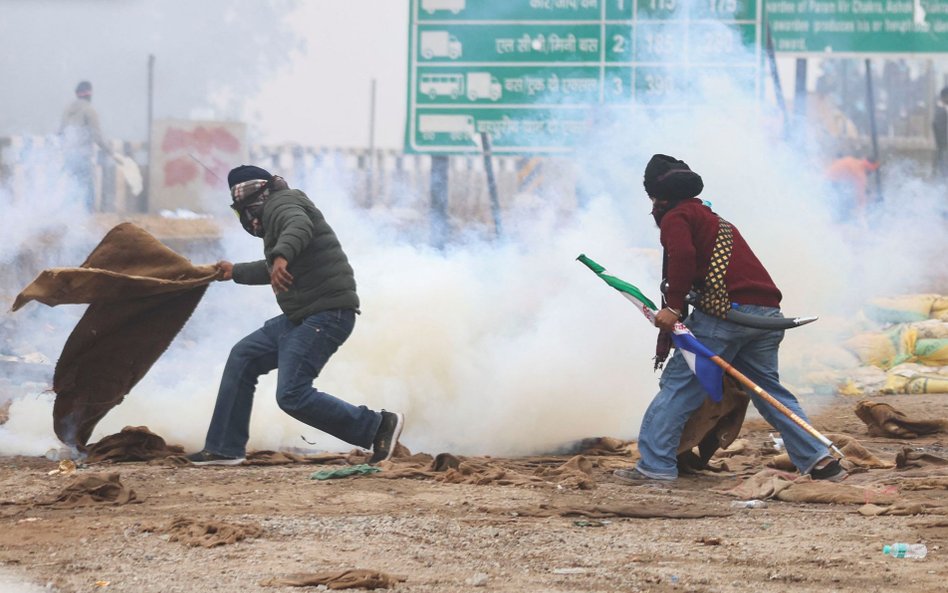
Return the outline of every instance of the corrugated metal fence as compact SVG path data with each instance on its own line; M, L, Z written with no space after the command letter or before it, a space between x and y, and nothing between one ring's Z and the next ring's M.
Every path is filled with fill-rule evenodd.
M249 161L286 177L292 186L315 192L320 185L328 181L344 190L354 203L365 208L386 208L403 210L406 216L425 216L430 208L431 156L404 154L400 151L309 147L294 145L251 145ZM63 161L54 136L17 136L0 139L0 185L15 202L36 198L34 183L37 178L50 179L61 175ZM457 220L489 222L490 201L482 155L449 157L448 215ZM114 161L96 149L94 172L96 210L104 212L144 212L148 210L147 195L132 197ZM494 157L493 164L501 207L505 206L522 187L521 171L529 160L523 157ZM145 143L113 142L114 151L131 157L141 165L142 173L147 176Z

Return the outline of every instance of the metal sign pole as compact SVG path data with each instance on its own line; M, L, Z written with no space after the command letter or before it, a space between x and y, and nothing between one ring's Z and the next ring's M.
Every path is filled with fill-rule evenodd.
M869 117L871 136L873 155L874 162L879 163L879 158L878 137L876 120L871 61L867 58L865 61L867 106ZM876 192L875 201L880 204L883 198L882 194L881 177L880 168L875 169Z
M782 87L775 57L775 52L770 24L766 22L766 51L771 72L776 100L784 119L785 126L784 129L785 137L790 129L789 115L783 94Z
M442 249L446 242L448 226L447 219L447 212L449 180L449 157L441 155L433 155L431 159L430 184L431 217L430 224L432 245L438 249Z
M374 201L375 187L375 174L376 162L375 139L376 93L376 78L371 79L370 102L369 127L369 147L368 172L366 188L367 192L366 201L366 206L371 207Z
M482 143L484 164L486 175L487 185L490 198L491 210L495 231L495 237L500 238L502 234L502 229L498 191L495 179L492 160L491 145L489 133L481 132L481 139Z
M149 211L149 197L150 181L152 166L152 131L154 116L154 78L155 56L150 54L148 57L147 68L147 111L146 134L146 163L143 187L144 188L138 207L140 211L145 212Z

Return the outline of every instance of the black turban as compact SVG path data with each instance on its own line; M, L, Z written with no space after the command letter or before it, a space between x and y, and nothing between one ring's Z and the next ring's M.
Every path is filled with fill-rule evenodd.
M270 181L273 177L269 172L262 168L250 165L242 165L235 168L230 171L227 178L229 187L233 188L237 184L257 179Z
M703 189L703 182L700 175L692 171L685 162L663 154L655 154L646 165L644 176L644 185L646 193L653 198L675 202L695 197L700 194Z

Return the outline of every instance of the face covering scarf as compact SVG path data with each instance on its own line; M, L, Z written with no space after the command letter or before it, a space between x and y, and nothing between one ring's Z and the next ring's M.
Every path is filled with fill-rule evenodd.
M231 207L237 214L243 228L252 236L263 237L263 227L261 219L264 202L269 195L269 180L251 180L237 184L231 189L231 193L233 201Z

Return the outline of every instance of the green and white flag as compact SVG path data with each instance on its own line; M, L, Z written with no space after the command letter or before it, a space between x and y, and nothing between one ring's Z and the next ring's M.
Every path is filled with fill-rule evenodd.
M673 343L712 400L719 403L723 396L723 369L711 359L717 355L701 344L684 324L679 321L675 323L671 336ZM611 275L604 274L605 268L582 254L577 259L597 274L599 278L618 291L638 308L654 326L657 307L637 287Z
M599 278L620 292L626 298L632 302L649 320L654 325L657 308L655 304L649 299L635 286L625 281L613 276L605 274L605 268L581 253L577 259L584 264L599 276Z

